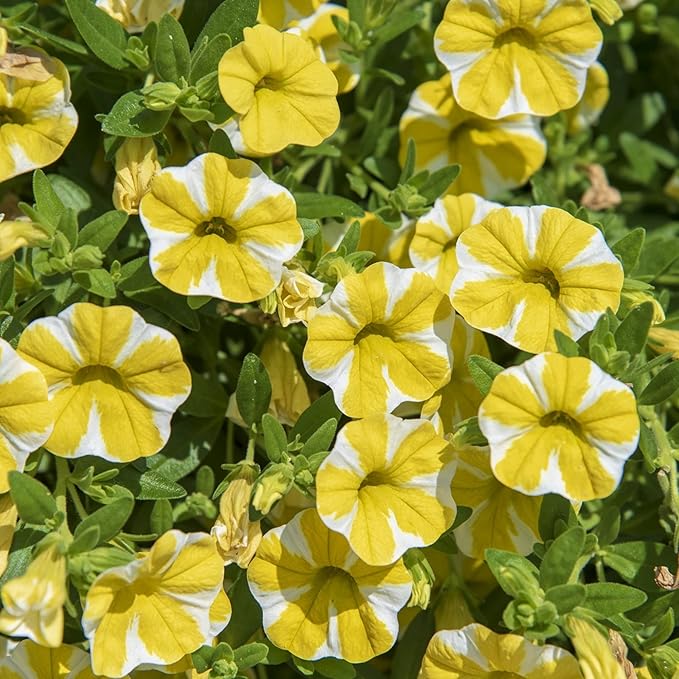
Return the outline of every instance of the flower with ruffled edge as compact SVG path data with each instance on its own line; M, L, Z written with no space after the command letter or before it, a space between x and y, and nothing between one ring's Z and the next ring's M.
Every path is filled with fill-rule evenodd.
M610 98L609 75L602 64L596 62L588 69L585 90L582 98L575 107L566 111L569 133L574 134L593 126L597 123Z
M460 175L447 191L455 194L474 193L489 197L522 185L543 165L546 157L546 143L537 118L525 115L510 116L499 120L489 120L463 109L453 98L449 74L438 80L426 82L416 88L400 121L400 162L404 163L409 139L413 139L416 149L415 171L434 171L458 162L462 167Z
M227 51L219 62L218 73L219 87L226 104L239 114L239 126L244 144L257 153L275 154L292 144L315 147L332 135L339 125L340 113L336 98L338 91L338 83L331 69L320 60L311 41L290 33L282 33L270 26L264 24L244 29L244 40Z
M91 668L89 654L77 647L68 645L62 645L56 648L52 648L41 646L30 640L26 640L19 643L6 658L0 658L0 676L4 679L97 679Z
M538 646L521 636L514 634L499 635L482 625L474 623L457 630L449 630L436 633L427 647L418 679L499 679L503 677L521 679L582 679L578 663L575 657L561 648L551 645Z
M449 0L443 20L435 32L435 50L439 59L451 73L454 97L463 108L485 118L497 118L520 113L549 116L575 105L584 92L587 69L596 59L602 47L602 35L586 0L571 0L564 2L553 0L473 0Z
M458 269L456 253L456 242L461 233L472 225L477 224L490 212L502 207L500 204L488 201L474 194L464 194L459 196L450 195L437 199L431 210L417 220L414 235L410 245L409 254L414 267L432 276L440 289L447 295L451 294L452 282Z
M129 34L142 33L151 22L159 22L165 14L169 14L178 19L183 11L185 0L96 0L96 6L120 23Z
M430 421L420 419L406 420L390 415L375 415L365 419L348 423L341 430L333 448L320 467L316 479L317 507L322 520L331 529L346 536L353 551L365 562L372 565L387 565L393 563L410 548L431 545L451 526L456 514L456 506L451 495L450 485L455 469L452 450L446 441L437 435Z
M288 27L292 22L312 15L324 2L324 0L260 0L259 5L259 10L258 21L280 29Z
M0 182L29 171L49 165L59 159L74 135L78 124L78 116L75 108L70 102L71 93L69 73L64 64L57 59L50 57L40 50L32 48L18 51L23 54L40 59L40 64L47 77L42 80L17 77L0 72Z
M519 349L533 353L556 349L554 331L558 329L570 338L577 339L593 328L599 318L610 307L614 312L619 306L624 276L622 267L598 229L560 209L544 206L512 207L491 212L482 221L463 232L457 242L458 272L453 282L452 304L471 326L498 336Z
M390 411L405 401L419 402L428 398L450 379L451 361L450 341L453 318L448 300L436 287L431 277L413 269L402 269L387 263L377 263L366 268L362 273L349 275L341 280L326 303L318 309L308 327L308 337L303 356L305 366L311 377L330 386L340 409L353 419Z
M554 353L545 353L534 357L520 365L506 369L496 377L479 410L479 426L489 443L493 473L502 484L529 495L559 494L573 501L582 501L606 497L614 491L621 478L625 462L636 450L640 427L635 398L630 388L604 372L593 362L583 357L567 357Z
M93 669L96 674L117 678L141 665L171 665L204 645L208 645L227 624L231 615L231 605L223 589L224 562L217 550L214 538L204 533L183 533L177 530L171 530L162 535L145 555L123 566L111 568L99 575L87 593L82 620L83 630L90 643Z
M150 190L141 200L140 217L150 241L150 267L156 279L171 290L186 295L207 295L235 302L251 302L262 298L274 290L280 282L284 263L298 252L303 242L303 232L296 218L296 204L291 194L283 187L272 181L254 162L243 159L232 160L215 153L207 153L199 156L183 167L165 168L153 178Z
M54 415L54 429L44 445L50 452L63 457L97 456L115 462L126 462L158 452L169 439L171 417L189 395L191 384L190 371L183 361L178 340L167 330L148 323L131 308L124 306L99 307L89 303L76 303L57 315L34 320L22 333L18 346L20 356L40 370L46 379Z
M265 536L247 572L248 584L263 613L263 628L268 638L276 645L303 659L314 660L330 656L340 658L352 663L364 662L389 650L395 641L398 633L397 613L410 599L412 581L402 561L386 566L370 566L360 560L343 536L328 529L313 508L297 514L287 525L270 530Z
M8 472L14 470L22 471L30 453L36 450L46 442L52 433L54 412L53 406L48 400L48 385L41 372L19 355L6 340L0 339L0 439L0 494L9 491Z
M472 515L454 531L455 540L461 552L473 558L483 559L485 548L501 549L527 556L532 550L534 543L539 542L538 520L543 497L529 496L502 485L492 473L489 449L469 446L455 451L458 466L452 485L453 496L458 504L472 508Z

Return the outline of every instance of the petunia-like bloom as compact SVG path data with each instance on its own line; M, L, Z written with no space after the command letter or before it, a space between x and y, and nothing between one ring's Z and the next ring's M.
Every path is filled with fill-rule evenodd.
M502 679L583 679L576 658L565 650L553 645L538 646L521 636L514 634L499 635L482 625L474 623L457 630L449 630L436 633L427 647L418 679Z
M147 554L126 565L108 569L95 579L87 594L82 621L83 630L90 643L93 670L97 674L118 678L140 665L171 665L205 644L209 645L217 634L227 625L231 615L231 605L223 589L224 561L217 551L214 539L205 533L185 533L172 529L161 536Z
M0 494L0 577L5 571L7 566L9 554L13 540L17 521L17 509L13 502L9 493Z
M140 218L150 240L150 267L156 279L171 290L186 295L207 295L235 302L251 302L262 298L274 290L281 280L283 265L299 251L303 242L303 232L296 219L296 205L292 196L285 188L272 181L254 162L242 159L232 160L215 153L206 153L194 159L185 166L166 168L156 175L149 191L140 202Z
M25 463L30 453L36 450L46 442L52 431L54 410L48 399L47 383L41 372L17 354L10 344L1 338L0 341L0 494L9 491L8 472L14 470L23 471Z
M639 435L639 420L634 396L630 388L603 372L594 362L582 357L567 357L554 353L539 354L518 366L508 368L496 377L479 410L479 426L489 442L493 473L504 485L529 495L557 493L573 501L582 501L606 497L614 491L620 480L625 462L635 451Z
M40 59L40 65L47 75L47 79L32 79L19 77L0 72L0 182L29 171L49 165L59 159L75 133L78 120L76 109L70 102L70 79L67 69L61 61L50 57L40 50L27 49L20 52Z
M597 61L588 69L585 90L582 98L575 107L566 111L569 133L574 134L593 126L597 123L610 98L609 77L605 68Z
M400 161L404 162L409 138L414 140L416 148L415 169L434 171L453 163L461 164L462 172L449 189L450 194L474 193L489 197L522 185L543 165L546 157L546 143L537 118L526 115L509 116L499 120L489 120L463 109L453 98L449 74L438 80L426 82L416 88L400 121Z
M244 29L244 40L227 51L221 59L218 69L219 88L226 103L240 115L239 125L244 144L257 153L275 154L290 144L316 146L333 134L339 125L340 113L336 98L339 84L332 71L317 55L311 42L292 33L282 33L267 24Z
M183 361L179 344L174 336L164 329L148 323L131 308L124 306L99 307L88 303L76 303L54 317L41 318L32 322L21 335L18 347L19 355L40 370L46 379L54 414L54 429L44 446L56 455L66 457L93 455L115 462L126 462L158 452L169 439L171 416L189 395L191 385L190 372Z
M410 599L412 581L401 559L389 566L369 566L358 558L342 535L329 530L313 508L297 514L287 525L270 530L264 537L256 556L248 568L247 577L251 592L262 608L264 632L275 645L303 659L314 660L330 656L340 658L352 663L364 662L389 650L395 641L398 631L397 613Z
M159 21L164 14L170 14L176 18L181 15L185 0L96 0L96 6L107 13L124 27L128 33L142 33L148 24Z
M112 201L116 209L125 211L129 214L138 214L141 199L149 189L151 181L156 173L161 170L154 141L148 138L127 138L115 154L115 164L116 176L114 182Z
M447 295L451 294L452 281L458 269L456 250L456 242L461 233L472 225L477 224L490 212L503 206L497 203L491 202L473 194L465 194L458 196L450 195L437 199L430 211L419 218L416 223L415 234L409 248L410 258L415 268L431 275L440 289Z
M533 353L555 349L554 331L558 329L570 338L577 339L593 328L599 318L609 307L615 311L619 305L624 276L621 264L612 252L598 229L557 208L538 206L534 207L514 207L493 211L478 224L464 231L457 241L458 272L453 283L452 304L472 327L497 335L517 348Z
M450 379L451 361L450 341L453 318L448 300L436 287L431 277L413 269L402 269L387 263L377 263L366 268L362 273L349 275L341 280L326 303L318 310L308 327L308 337L303 356L305 366L311 377L330 386L340 409L349 417L357 418L390 412L404 401L424 401Z
M24 640L17 645L8 656L0 659L0 676L4 679L97 679L91 667L89 654L77 647L68 645L63 645L53 648L40 645L30 640Z
M422 407L422 416L431 419L436 428L447 434L453 432L455 425L477 414L482 398L467 365L467 359L472 355L479 355L490 359L490 354L486 340L482 333L468 325L460 316L455 321L452 338L452 347L454 359L452 372L450 381L430 398Z
M534 543L539 542L538 521L542 500L541 496L529 496L502 485L493 474L490 463L489 449L469 446L455 451L458 466L452 485L453 496L460 505L472 508L472 515L455 530L455 540L461 552L473 558L483 559L485 548L501 549L527 556L532 550Z
M435 48L437 56L451 73L454 96L462 108L484 117L493 119L520 113L549 116L575 105L584 92L587 69L596 60L602 45L602 34L593 17L588 0L571 0L564 2L549 0L504 0L500 2L493 0L449 0L442 22L435 32Z
M393 563L410 548L431 545L451 526L456 514L456 506L451 495L451 482L455 469L452 450L427 419L404 420L390 415L374 415L365 419L348 423L342 429L331 452L318 470L316 481L318 511L324 523L331 529L346 536L353 551L365 562L372 565L387 565Z
M0 632L10 636L27 637L41 645L55 648L61 645L64 631L63 608L67 596L66 583L66 559L59 544L53 543L40 551L31 562L23 575L9 580L3 585L1 594L3 608L0 612Z
M287 28L293 22L311 15L323 4L324 0L260 0L259 7L259 14L258 18L259 22L264 23L279 29Z

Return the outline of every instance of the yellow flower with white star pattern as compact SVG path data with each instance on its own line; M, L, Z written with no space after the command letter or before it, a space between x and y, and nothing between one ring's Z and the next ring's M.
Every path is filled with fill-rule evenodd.
M320 307L308 325L308 339L303 356L306 369L313 378L330 386L340 409L350 417L357 418L391 411L403 402L425 400L450 379L451 363L450 341L453 317L448 300L436 287L431 277L413 269L402 269L387 263L377 263L366 268L362 273L349 275L341 280L326 303Z
M459 504L472 508L472 515L454 531L455 540L462 554L482 560L486 548L502 549L524 555L531 553L534 543L539 542L538 520L543 497L529 496L502 485L493 474L490 463L489 449L469 446L455 451L457 463L457 469L452 486L453 496Z
M452 75L452 84L455 98L463 108L486 118L497 118L520 113L549 116L575 105L584 92L587 69L596 59L602 46L602 36L586 0L559 2L552 0L473 0L449 0L442 22L435 32L435 47L437 55Z
M8 342L0 338L0 439L0 494L9 491L8 472L14 470L23 471L28 455L46 442L52 432L54 408L48 400L47 384L42 374L32 365L21 357Z
M618 309L624 276L622 266L610 249L599 230L562 210L545 206L514 207L493 211L478 224L464 231L457 241L458 272L453 282L452 302L455 309L474 327L498 336L519 349L533 353L556 349L554 331L558 329L570 338L577 339L593 328L607 308Z
M435 432L433 425L427 420L405 420L389 415L376 415L346 424L340 432L333 448L318 470L316 481L318 511L324 523L331 529L346 536L352 549L362 560L371 565L387 565L395 562L408 548L432 545L452 524L457 510L449 489L455 469L452 450L447 442Z
M39 57L41 67L48 75L47 79L32 79L17 77L0 72L0 182L23 173L48 165L59 159L75 133L78 121L76 109L70 102L70 79L67 69L61 61L50 57L40 50L27 49L20 51L30 57Z
M503 206L499 204L491 202L473 194L465 194L458 196L449 195L436 200L432 209L417 220L414 235L409 250L410 258L415 268L431 275L435 280L438 286L445 294L450 295L452 282L458 269L456 253L456 242L461 233L472 225L477 224L490 212Z
M87 593L82 621L84 632L90 643L94 673L116 678L121 677L140 665L171 665L204 645L208 645L227 624L231 615L231 605L223 589L224 562L217 550L214 539L205 533L185 533L172 529L160 537L147 554L123 566L111 568L98 576Z
M557 493L573 501L582 501L606 497L614 491L621 478L625 462L636 450L640 427L635 398L630 388L602 371L594 362L582 357L566 357L553 352L536 356L520 365L506 369L496 377L479 410L479 427L489 442L493 472L499 481L509 487L529 495Z
M190 372L183 361L179 344L174 336L165 329L149 324L131 308L124 306L99 307L88 303L77 303L62 311L58 316L41 318L32 322L21 335L17 350L23 359L39 369L46 379L54 414L54 429L44 445L50 452L63 457L94 455L116 462L126 462L158 452L169 439L171 416L189 395L191 385Z
M398 633L397 612L405 606L411 595L412 580L401 560L389 566L370 566L359 559L343 536L328 529L313 508L297 514L287 525L270 530L265 536L247 572L250 590L262 609L264 632L275 645L303 659L314 660L330 656L354 663L364 662L389 650L395 641Z
M437 170L450 164L459 163L462 167L461 173L448 191L455 194L474 193L490 198L505 190L522 186L543 164L546 157L546 143L537 118L526 115L515 115L496 120L489 120L462 108L453 98L449 74L438 80L426 82L415 89L400 122L400 161L404 162L409 138L414 141L416 149L415 170Z
M272 181L254 162L244 159L232 160L215 153L207 153L197 157L186 166L165 168L153 178L149 192L141 199L140 218L150 240L149 264L156 279L171 290L186 295L207 295L235 302L251 302L262 298L274 290L281 280L283 264L298 252L303 242L303 232L296 219L296 207L293 197L285 188Z
M428 645L418 678L423 679L511 679L583 679L576 658L565 650L553 645L538 646L521 636L514 634L499 635L482 625L474 623L457 630L447 630L436 633Z
M0 676L4 679L97 679L91 668L90 655L76 646L62 645L56 648L51 648L39 645L30 640L24 640L17 645L8 656L0 659Z

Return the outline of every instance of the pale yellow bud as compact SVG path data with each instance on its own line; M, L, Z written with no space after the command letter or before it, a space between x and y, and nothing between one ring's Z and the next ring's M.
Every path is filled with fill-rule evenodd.
M620 19L623 13L619 3L615 0L589 0L592 8L607 25L612 25Z
M652 324L657 325L665 321L665 314L663 308L654 296L648 292L641 290L623 290L622 295L622 301L625 306L630 309L639 306L644 303L649 302L653 305L653 311Z
M45 231L38 225L28 220L2 221L4 215L0 215L0 262L8 259L19 249L23 247L32 247L41 244L49 238Z
M0 613L0 632L9 636L28 637L42 646L57 647L61 645L63 637L63 607L66 600L66 559L58 543L53 543L40 551L30 564L24 574L5 583L1 594L3 609Z
M130 214L138 214L140 201L148 190L153 176L161 169L158 160L155 144L149 138L128 138L116 153L115 160L116 177L114 181L113 202L116 209L122 210Z
M658 353L671 353L675 359L679 359L679 330L675 330L666 328L652 328L649 333L650 346Z
M278 313L282 326L286 327L293 323L301 322L306 325L311 319L315 313L317 308L316 300L323 294L323 284L311 276L301 271L284 268L281 282L276 291L278 302Z
M96 6L104 11L121 24L130 33L142 33L147 25L153 21L158 22L164 14L170 14L176 18L180 17L184 4L184 0L96 0Z
M626 679L623 667L616 659L614 654L609 645L608 641L594 626L579 618L569 616L567 620L568 633L575 648L580 666L584 679Z

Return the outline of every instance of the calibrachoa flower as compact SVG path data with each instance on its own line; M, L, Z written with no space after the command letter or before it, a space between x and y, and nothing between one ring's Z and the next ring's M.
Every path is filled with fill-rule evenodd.
M343 535L328 530L314 509L309 509L297 514L287 525L270 530L264 537L256 556L247 571L248 582L253 595L262 608L264 632L274 644L304 659L314 660L329 656L341 658L353 663L364 662L387 651L395 642L398 630L397 614L410 598L412 581L401 559L389 566L369 566L356 557Z
M270 26L264 24L244 29L244 40L226 52L219 63L219 88L226 103L240 115L239 126L245 145L258 153L276 154L290 144L317 146L336 131L340 118L340 113L336 99L338 83L331 69L319 59L311 42L299 36L280 32Z
M74 135L77 127L78 117L76 110L70 102L70 81L68 71L63 63L38 50L23 50L27 55L39 57L43 69L48 75L47 79L36 80L11 76L0 72L0 182L20 174L51 164L59 158Z
M170 14L176 18L180 16L183 9L185 0L96 0L96 6L104 11L121 24L130 33L142 33L148 24L159 21L164 14Z
M458 504L472 508L472 515L455 530L455 541L465 555L483 560L485 548L495 548L526 555L532 551L534 543L539 542L538 520L543 497L529 496L502 485L493 474L490 463L489 449L470 446L456 450L457 470L452 485L453 496Z
M125 462L156 453L169 440L171 416L189 395L191 384L190 373L183 361L179 344L173 335L160 327L146 323L140 315L127 306L100 307L87 303L79 303L70 306L55 317L40 318L32 322L21 335L18 350L21 356L40 370L46 378L54 414L54 430L44 446L56 455L67 457L94 455L116 462Z
M402 269L387 263L378 263L370 266L361 273L349 275L341 280L326 303L318 310L308 327L308 339L303 356L306 369L313 378L330 386L340 409L350 417L357 418L390 411L405 401L424 401L450 379L451 358L449 345L453 318L447 298L437 289L432 278L413 269Z
M324 284L302 271L283 267L281 284L276 288L277 310L282 327L286 327L291 324L301 322L306 325L316 312L317 307L316 300L320 298L323 293Z
M606 497L614 491L621 478L625 461L635 452L639 434L639 420L634 396L630 388L603 372L594 362L582 357L567 357L554 353L539 354L518 366L508 368L496 377L479 410L479 425L490 445L492 471L501 483L529 495L557 493L573 501L581 501Z
M45 647L29 640L24 640L14 648L9 656L0 659L0 675L4 679L97 679L91 669L89 654L75 646L63 645L56 648Z
M332 450L319 469L316 478L317 506L322 520L331 529L346 536L353 551L365 562L372 565L386 565L395 562L407 549L432 544L452 525L457 510L449 489L455 469L452 450L444 439L437 435L432 424L426 420L405 420L389 415L375 415L365 419L348 423L340 432Z
M24 574L8 581L3 585L1 593L3 609L0 613L0 632L9 636L28 637L41 645L55 648L61 645L63 637L63 607L66 600L66 559L59 544L53 544L43 548L33 559Z
M9 553L13 541L15 529L17 521L17 509L13 502L9 493L5 493L0 496L0 577L5 571L7 566Z
M427 648L418 679L493 679L503 677L521 679L582 679L577 660L567 651L552 645L537 646L521 636L513 634L499 635L479 624L474 623L457 630L441 631L434 635Z
M442 433L452 433L456 424L477 414L482 397L472 378L467 365L467 359L472 355L478 355L490 358L488 346L483 334L468 325L461 317L457 317L453 328L452 347L454 360L450 381L422 406L422 416L431 418L437 428L441 428Z
M599 119L610 98L609 79L607 72L601 63L595 62L587 71L586 85L583 96L576 106L566 112L570 134L574 134L595 125Z
M455 98L463 108L485 118L496 118L521 113L549 116L575 105L584 92L587 68L597 59L602 43L602 36L586 0L572 0L567 3L539 0L528 3L521 0L507 0L501 3L494 0L449 0L443 20L435 32L435 47L437 55L452 75L452 84Z
M257 300L272 292L281 280L283 264L297 253L303 243L303 233L296 219L296 204L288 190L274 182L252 161L242 159L232 160L215 153L207 153L197 157L186 166L166 168L155 176L149 192L141 199L140 216L150 241L150 267L156 279L171 290L186 295L207 295L235 302L249 302Z
M160 537L148 553L126 565L112 568L98 576L87 593L82 621L84 633L90 641L94 673L112 677L120 677L141 664L171 665L205 644L209 645L230 619L231 605L223 589L224 561L217 551L214 539L205 533L184 533L172 529Z
M537 118L525 115L516 115L497 120L489 120L462 108L453 98L449 74L440 79L423 83L413 92L408 107L400 120L400 161L404 162L408 140L412 138L416 146L415 169L433 171L457 162L462 165L462 172L449 189L451 193L459 194L469 192L491 197L505 190L521 186L543 165L546 155L546 144Z
M458 273L454 279L452 301L454 307L470 325L498 336L514 346L532 353L555 349L554 330L559 330L573 339L579 338L594 327L598 319L609 307L617 311L624 277L622 266L609 247L598 229L557 208L538 206L534 207L514 207L493 211L479 224L464 231L457 242Z
M430 211L417 220L413 239L409 249L410 258L415 268L431 275L435 280L437 285L445 294L450 295L452 282L458 268L455 246L458 238L463 231L473 225L478 223L491 211L502 207L500 204L488 201L473 194L465 194L458 196L450 195L437 199Z
M323 4L324 0L260 0L258 20L279 29L286 28L292 22L309 16Z
M48 400L47 384L42 374L35 367L18 355L9 343L0 338L0 494L9 490L7 472L14 470L22 471L29 454L45 443L52 432L54 411L52 405Z

